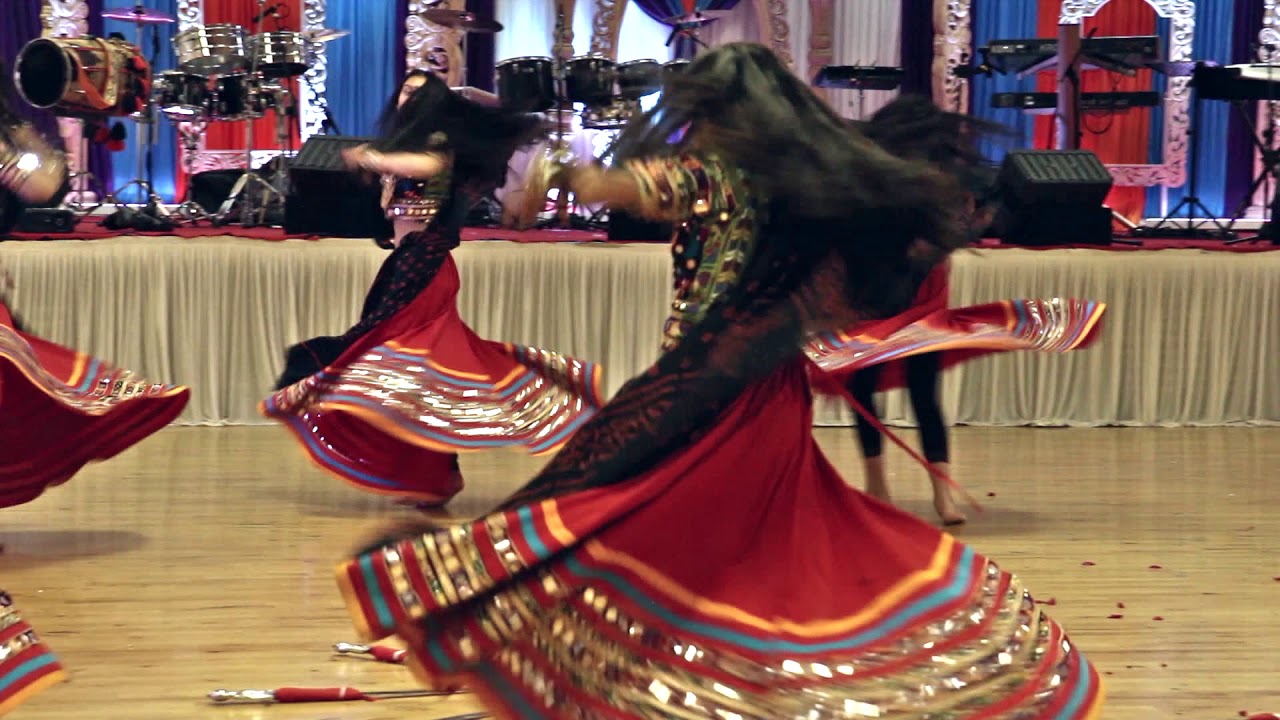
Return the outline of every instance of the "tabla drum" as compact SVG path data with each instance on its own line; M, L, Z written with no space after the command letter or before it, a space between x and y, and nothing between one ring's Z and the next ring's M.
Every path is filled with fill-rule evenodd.
M64 154L55 150L28 124L8 125L0 122L0 188L6 189L28 205L42 205L54 200L62 189L68 177Z
M246 73L237 73L214 77L214 90L210 107L209 120L229 121L261 118L264 113L264 104L261 89L261 82L256 76Z
M14 73L19 94L34 107L53 110L57 114L72 116L125 116L144 110L150 95L151 69L138 47L119 39L103 39L87 36L78 38L36 38L27 43L17 56Z
M662 87L662 66L654 59L644 59L626 62L619 64L616 69L617 83L619 94L624 100L636 100L660 91Z
M207 76L190 74L182 71L164 71L157 76L153 84L152 101L166 116L178 121L194 120L206 117L212 108L213 94L209 88L209 82Z
M177 34L171 40L180 68L189 72L206 74L233 73L244 70L248 65L244 27L234 24L221 23L192 27Z
M255 58L257 62L257 67L265 77L273 78L294 77L305 74L314 55L302 34L295 32L280 31L261 33L249 38L247 46L251 66Z
M547 57L516 57L498 62L495 67L496 83L499 99L504 106L517 111L526 112L540 112L549 109L555 105L556 97L551 59Z
M593 56L581 56L571 59L566 65L566 95L570 102L591 106L607 104L613 99L616 76L616 63L608 58Z

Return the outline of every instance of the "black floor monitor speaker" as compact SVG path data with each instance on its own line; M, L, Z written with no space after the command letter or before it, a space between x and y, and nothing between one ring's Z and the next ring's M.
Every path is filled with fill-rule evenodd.
M655 242L666 242L670 240L672 235L672 226L668 224L649 221L621 211L610 211L607 226L607 236L610 241Z
M993 234L1009 244L1035 246L1060 245L1106 245L1112 241L1111 212L1103 204L1113 185L1113 179L1105 166L1093 152L1074 150L1070 151L1014 151L1007 155L1001 168L997 183L1001 206L994 223Z
M341 237L373 238L390 237L393 231L380 206L380 186L369 183L359 175L346 169L341 158L341 151L373 140L369 138L320 135L309 138L289 166L289 190L285 205L285 231L292 234L314 234Z

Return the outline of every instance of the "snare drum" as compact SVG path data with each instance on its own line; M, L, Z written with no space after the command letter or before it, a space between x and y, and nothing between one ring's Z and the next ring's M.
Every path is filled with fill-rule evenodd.
M172 44L181 69L200 74L234 73L245 69L248 65L245 43L245 29L238 25L222 23L191 27L172 37Z
M262 117L264 112L260 80L255 76L245 73L237 73L214 78L215 87L209 113L210 120L231 120L254 119Z
M57 114L123 116L144 110L150 94L151 69L139 48L122 40L82 37L78 38L36 38L27 43L17 55L14 74L19 95L34 107L54 110Z
M197 119L205 117L211 109L213 96L209 89L208 80L204 75L195 75L179 71L165 71L157 76L153 86L152 101L165 115L177 121Z
M656 60L644 59L622 63L617 66L616 71L619 94L624 100L637 100L661 90L662 84L662 67Z
M250 37L247 45L250 59L257 57L258 67L265 76L271 78L294 77L305 74L309 66L308 60L313 54L301 33L280 31L263 33Z
M608 58L593 56L582 56L570 60L566 65L566 93L570 102L594 106L607 104L612 100L616 73L616 63Z
M691 61L687 59L677 59L663 64L662 80L665 83L668 78L672 76L683 72L689 65Z
M501 61L496 64L496 85L501 103L508 108L523 112L540 112L551 108L556 101L551 59L547 57L519 57Z

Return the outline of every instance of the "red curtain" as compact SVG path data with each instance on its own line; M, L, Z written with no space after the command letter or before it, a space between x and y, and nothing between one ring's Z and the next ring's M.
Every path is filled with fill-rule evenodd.
M1105 163L1148 163L1148 141L1151 128L1151 111L1147 109L1133 109L1125 112L1110 115L1094 114L1083 115L1081 122L1083 134L1082 148L1092 150ZM1081 32L1086 35L1092 31L1098 37L1155 35L1157 19L1154 9L1148 4L1139 0L1113 0L1100 9L1096 16L1085 21ZM1152 89L1152 79L1150 70L1140 70L1134 78L1097 69L1082 73L1082 92L1109 92L1148 91ZM1145 188L1118 188L1108 196L1107 205L1133 221L1141 220L1144 212L1146 193ZM1060 0L1039 0L1038 37L1057 37ZM1054 120L1049 116L1036 119L1036 140L1039 147L1054 147ZM1041 75L1039 90L1051 92L1056 90L1057 76L1051 72Z

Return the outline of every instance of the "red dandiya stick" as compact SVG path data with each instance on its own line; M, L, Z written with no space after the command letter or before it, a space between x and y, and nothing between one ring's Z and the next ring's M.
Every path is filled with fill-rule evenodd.
M458 694L463 691L409 690L364 692L350 687L308 688L302 687L283 687L270 690L216 690L208 694L209 699L218 704L227 702L273 704L324 702L367 701L420 697L444 696Z
M361 655L368 656L377 661L390 664L403 664L407 651L403 649L399 649L386 646L372 645L374 646L342 642L338 642L333 647L334 652L343 655Z

